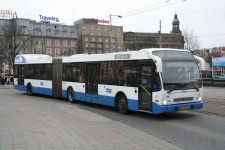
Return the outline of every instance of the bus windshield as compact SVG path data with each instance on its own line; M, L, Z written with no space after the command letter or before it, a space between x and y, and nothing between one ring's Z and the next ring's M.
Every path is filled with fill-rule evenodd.
M162 70L163 86L165 90L169 90L170 92L174 90L178 90L193 89L199 90L198 88L202 87L202 81L200 71L197 64L195 59L191 53L186 51L179 51L163 50L161 51L154 51L153 54L161 58L162 60Z
M198 88L202 87L202 83L201 76L199 69L195 61L182 61L184 62L178 61L180 62L163 62L163 69L162 74L164 89L167 90L178 90L189 89L193 89L193 88L198 90Z

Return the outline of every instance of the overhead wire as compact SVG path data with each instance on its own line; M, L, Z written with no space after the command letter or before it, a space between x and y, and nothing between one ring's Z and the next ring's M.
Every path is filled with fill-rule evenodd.
M173 5L187 1L188 0L180 0L172 3L168 3L171 1L169 0L165 0L167 1L155 4L145 7L141 8L131 11L118 15L121 16L124 18L130 16L131 16L142 13L153 10L169 6ZM120 18L114 18L114 20L118 19ZM154 7L157 6L159 7ZM150 8L153 7L155 8ZM149 8L151 9L146 9ZM143 11L138 11L141 10ZM166 5L163 5L164 4ZM158 6L159 5L161 6ZM144 9L146 10L143 10ZM132 13L133 12L135 13Z

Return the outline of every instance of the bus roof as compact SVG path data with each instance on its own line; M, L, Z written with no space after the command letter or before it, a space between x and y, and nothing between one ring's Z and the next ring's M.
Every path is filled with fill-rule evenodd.
M38 54L20 54L22 55L17 55L15 58L14 64L29 64L44 63L52 63L52 57L48 55Z
M155 48L150 48L148 49L142 49L138 51L130 51L118 52L99 54L75 54L69 57L63 57L63 62L84 62L91 61L89 62L96 61L104 61L121 60L130 60L147 59L151 59L161 61L158 56L152 55L152 51L166 50L181 51L188 51L186 50L177 49Z
M133 51L115 52L111 53L95 54L75 54L71 56L63 57L54 57L57 58L61 58L62 60L62 62L86 62L103 61L122 60L131 60L148 59L152 59L156 62L162 62L162 61L158 56L152 55L152 52L155 51L165 51L169 50L176 51L183 51L190 52L186 50L177 49L161 48L148 48L146 49L142 49L138 51ZM20 54L22 55L17 55L15 59L15 64L37 64L48 63L52 63L52 59L55 58L48 55L38 54Z

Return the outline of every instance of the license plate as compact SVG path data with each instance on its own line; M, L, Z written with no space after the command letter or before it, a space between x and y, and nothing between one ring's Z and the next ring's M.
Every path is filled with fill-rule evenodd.
M188 110L189 108L189 106L181 106L180 109L183 110Z

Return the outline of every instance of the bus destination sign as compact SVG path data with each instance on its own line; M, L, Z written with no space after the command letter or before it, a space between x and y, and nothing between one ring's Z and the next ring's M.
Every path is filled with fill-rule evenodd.
M114 58L117 59L130 59L130 54L116 54Z
M188 52L184 51L153 51L153 53L152 51L153 55L155 55L159 57L163 60L172 60L176 59L177 60L181 60L186 59L186 60L188 59L193 60L193 56Z

